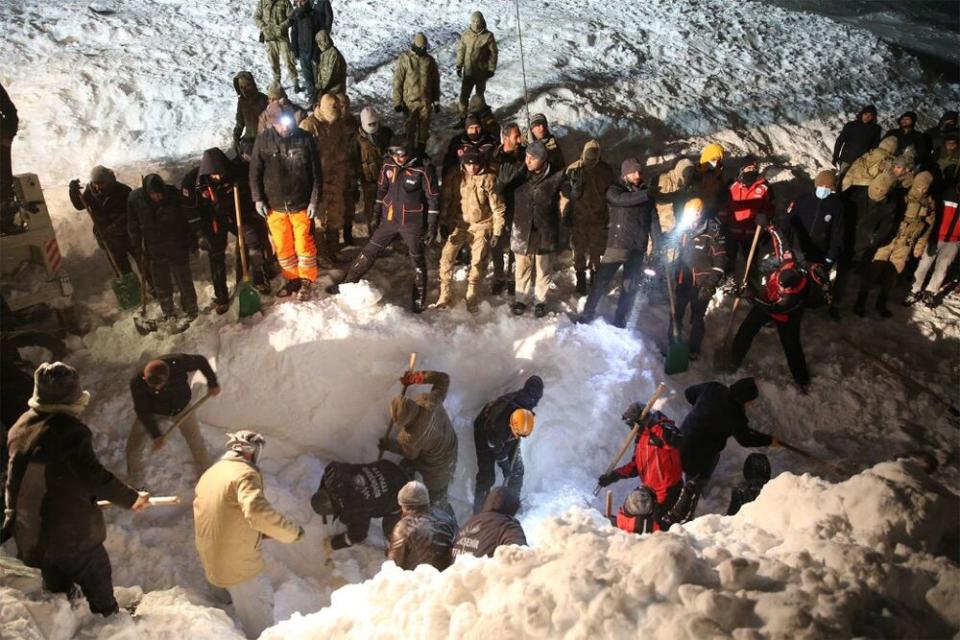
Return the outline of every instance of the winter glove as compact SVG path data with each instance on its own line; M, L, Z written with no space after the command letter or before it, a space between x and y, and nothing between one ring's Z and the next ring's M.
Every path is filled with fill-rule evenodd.
M614 471L601 475L598 479L597 482L600 487L605 487L616 482L622 478Z
M72 193L79 193L81 190L80 179L72 179L69 184L69 191Z
M256 213L266 220L268 216L268 209L266 203L262 201L257 201L255 204Z
M457 66L456 69L456 74L458 78L462 78L463 67L461 66Z
M755 220L756 224L762 228L766 228L769 224L769 220L766 214L760 213L756 213Z
M428 212L427 225L425 241L426 244L431 244L437 236L438 213L434 212Z
M198 240L198 247L206 253L209 253L211 248L209 240L205 237L200 237Z
M435 113L439 113L441 109L441 106L439 102L435 102L434 104L433 102L433 109Z
M628 427L632 428L639 419L645 406L635 402L628 406L622 415L622 419Z
M403 386L407 386L423 384L425 375L423 371L406 371L399 380Z
M307 206L307 215L310 220L315 220L317 216L318 210L318 206L312 203Z
M712 298L716 291L716 286L705 285L701 286L698 292L698 297L699 301L704 302L709 302Z
M397 113L405 113L407 110L405 105L403 104L399 104L394 106L394 111Z

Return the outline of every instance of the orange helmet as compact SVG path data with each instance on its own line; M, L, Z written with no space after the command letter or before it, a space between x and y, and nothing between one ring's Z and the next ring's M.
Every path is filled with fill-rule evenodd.
M510 429L514 436L520 438L529 436L532 432L534 427L534 413L528 409L518 408L511 413L510 420Z

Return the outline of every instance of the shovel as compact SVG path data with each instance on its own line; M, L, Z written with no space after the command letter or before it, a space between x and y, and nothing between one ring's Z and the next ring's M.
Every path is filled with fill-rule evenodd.
M732 356L730 344L729 344L738 307L742 298L738 296L734 302L722 342L715 351L714 356L714 369L719 371L730 370L732 366ZM741 290L745 289L761 231L761 227L758 225L755 231L747 261L741 285Z
M136 307L140 296L139 285L136 275L131 272L121 275L117 262L108 245L103 239L94 225L94 233L99 244L105 251L115 276L110 282L111 287L117 300L119 307L123 310L128 310ZM88 203L84 200L83 204L92 221L94 216Z
M260 295L252 286L248 266L244 239L242 217L241 213L239 188L236 184L233 188L237 227L237 234L242 270L242 281L238 284L237 293L239 312L239 318L248 317L260 311L262 306Z
M615 469L620 460L627 450L630 445L634 443L639 432L642 426L646 425L647 417L652 409L653 405L656 401L666 390L665 384L661 382L649 399L641 414L635 423L633 428L624 441L618 453L608 466L604 474L609 473ZM601 486L597 484L593 492L595 496L598 496L601 490Z
M146 277L145 275L147 259L144 244L141 245L140 276L140 298L141 308L140 313L134 316L134 322L136 330L141 336L145 336L153 332L157 331L158 327L156 320L147 318L147 296Z
M670 269L666 268L667 288L670 308L671 328L670 344L668 345L664 371L667 376L687 371L689 367L689 346L682 340L676 320L674 287Z

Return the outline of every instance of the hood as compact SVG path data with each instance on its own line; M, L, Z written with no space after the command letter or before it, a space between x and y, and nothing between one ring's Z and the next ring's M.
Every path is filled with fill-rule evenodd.
M325 51L333 46L333 42L329 34L326 30L322 30L317 33L315 37L315 41L318 47L321 51Z
M470 27L475 33L482 33L486 28L486 23L483 14L479 11L472 13Z
M750 453L744 462L743 471L744 478L749 481L760 481L765 483L771 479L771 466L769 460L766 455L759 453Z
M919 198L928 194L934 178L933 174L928 171L923 171L915 176L908 195L914 198Z
M729 387L731 398L740 404L744 404L757 398L759 393L754 377L739 379Z
M248 71L241 71L234 76L233 83L238 97L243 95L240 89L240 81L243 80L248 81L253 87L255 93L259 92L253 75Z
M541 377L534 375L528 378L525 383L522 390L531 398L538 402L543 397L544 384Z
M336 122L340 117L340 111L338 107L336 97L331 94L324 94L320 100L315 110L314 115L323 122L330 123Z
M950 111L946 111L940 119L938 124L942 128L945 123L953 121L954 127L958 126L957 125L960 115L957 111L952 110Z
M166 190L166 185L162 177L157 174L149 174L143 178L142 185L143 188L146 193L162 193Z
M425 55L428 49L428 42L426 36L422 33L417 33L414 37L412 43L412 50L421 55Z
M584 166L589 167L593 167L597 165L600 159L600 145L598 141L593 138L584 145L581 155L581 161Z
M221 149L214 147L204 151L201 161L198 174L198 183L200 177L216 174L226 177L229 171L230 161Z
M885 138L878 144L878 148L886 152L891 155L897 152L898 145L898 141L895 137L891 136Z
M107 185L115 183L116 179L114 172L110 169L100 165L97 165L91 170L90 181Z
M488 495L484 503L483 512L494 512L509 516L514 517L519 510L520 506L520 500L517 494L512 490L504 486L496 486Z
M379 130L379 117L375 109L371 106L366 106L361 110L360 117L360 122L362 130L369 135L375 135Z
M867 112L875 116L876 118L877 114L877 110L875 106L871 104L867 104L860 111L857 116L858 119Z

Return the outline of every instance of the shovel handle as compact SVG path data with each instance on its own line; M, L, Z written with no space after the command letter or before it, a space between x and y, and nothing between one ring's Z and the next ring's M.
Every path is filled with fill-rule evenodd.
M605 515L608 519L612 516L612 506L613 490L607 490L605 498Z
M157 506L167 506L178 505L181 501L179 496L162 496L158 497L150 497L148 500L148 505L152 507ZM97 506L102 509L109 508L116 505L108 500L97 500Z
M412 351L408 363L407 371L412 371L416 363L417 353ZM391 418L389 422L385 433L384 438L389 438L394 426L394 420ZM408 387L404 385L401 392L401 397L405 397L407 392ZM385 451L381 449L378 455L378 460L382 459Z
M237 227L237 239L240 255L243 281L249 283L250 278L247 260L240 203L240 196L239 185L234 184L233 192Z
M761 230L761 226L757 225L754 234L750 250L745 267L745 269L741 284L741 290L745 288L747 284L751 267L755 254ZM727 325L722 343L725 348L728 345L733 327L737 310L741 299L738 295L734 302Z
M163 433L161 437L165 437L175 430L180 427L183 422L202 405L213 396L208 392L195 403L182 413L181 415L168 430Z

